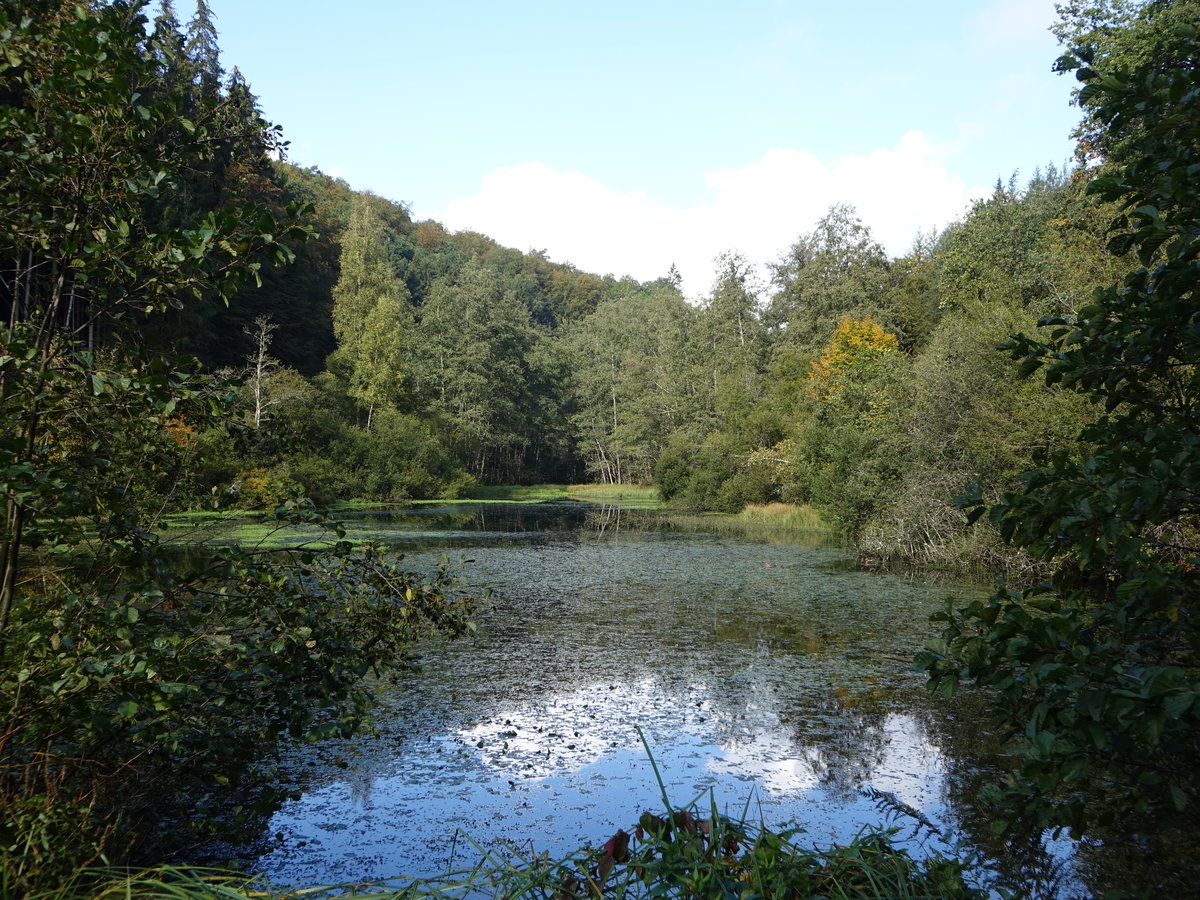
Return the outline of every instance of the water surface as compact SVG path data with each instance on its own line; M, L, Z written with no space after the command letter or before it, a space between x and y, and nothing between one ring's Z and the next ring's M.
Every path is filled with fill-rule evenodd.
M729 814L761 817L769 826L796 821L820 844L848 840L867 825L898 825L914 849L949 848L918 822L922 819L968 839L987 830L971 798L993 762L986 726L968 700L951 706L928 695L910 660L934 631L927 618L951 589L857 569L845 551L821 541L776 543L661 528L652 513L593 508L578 504L443 507L357 516L350 529L397 545L415 570L457 559L472 591L491 590L475 640L420 646L417 671L382 692L377 735L295 752L285 760L286 778L298 795L271 818L269 846L253 864L277 883L296 884L438 874L477 857L465 835L482 847L511 846L519 852L559 854L600 842L663 804L656 775L638 732L644 734L673 803L697 798Z

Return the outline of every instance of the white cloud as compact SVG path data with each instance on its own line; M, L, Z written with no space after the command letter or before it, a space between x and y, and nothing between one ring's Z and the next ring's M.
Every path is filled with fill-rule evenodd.
M969 33L978 47L990 51L1003 51L1021 47L1038 47L1053 46L1054 40L1048 33L1049 28L1057 19L1054 3L1049 0L991 0L993 1L968 17L965 23Z
M487 174L477 194L451 201L439 217L451 230L476 229L511 247L545 249L553 260L570 262L584 270L649 280L666 274L672 262L682 271L688 295L706 294L712 283L714 258L724 250L737 250L761 266L777 257L801 234L808 231L833 203L850 202L892 256L907 252L918 229L940 228L962 215L971 198L985 194L983 188L971 188L944 167L941 149L913 130L891 148L845 157L828 167L807 151L771 148L762 158L739 168L714 170L700 176L708 195L704 201L685 208L669 208L643 191L619 192L578 171L560 172L540 162L527 162Z

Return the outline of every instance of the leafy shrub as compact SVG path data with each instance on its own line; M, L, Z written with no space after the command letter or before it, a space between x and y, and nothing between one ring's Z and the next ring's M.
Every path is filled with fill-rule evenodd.
M779 472L777 468L755 458L743 441L720 432L708 436L703 446L693 448L679 442L672 443L663 453L656 468L656 477L662 499L681 509L715 511L733 513L752 503L763 504L779 499Z
M251 510L275 509L286 502L303 494L303 487L293 479L286 465L270 468L260 466L241 472L230 487L230 492L236 505L241 508Z

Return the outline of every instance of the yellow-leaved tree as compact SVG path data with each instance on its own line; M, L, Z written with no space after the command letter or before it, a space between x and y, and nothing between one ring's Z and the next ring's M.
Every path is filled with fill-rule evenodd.
M827 400L840 391L849 377L856 375L868 375L885 355L899 352L898 338L868 315L861 319L845 316L840 321L819 360L813 362L808 381L809 391L815 399Z

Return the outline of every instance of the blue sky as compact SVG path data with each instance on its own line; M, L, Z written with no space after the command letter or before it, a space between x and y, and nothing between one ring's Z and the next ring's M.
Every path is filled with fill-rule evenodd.
M735 249L760 265L776 258L834 202L850 202L892 255L905 253L918 229L942 228L999 179L1069 160L1077 111L1068 104L1073 81L1049 71L1059 49L1046 28L1056 20L1053 0L978 0L850 3L774 0L727 2L385 2L381 0L212 0L226 69L238 65L259 97L266 117L283 126L293 159L410 206L415 218L435 218L453 229L474 228L521 250L536 248L590 271L652 279L678 263L690 294L708 290L716 253ZM177 14L186 22L192 12L191 0L176 0Z

